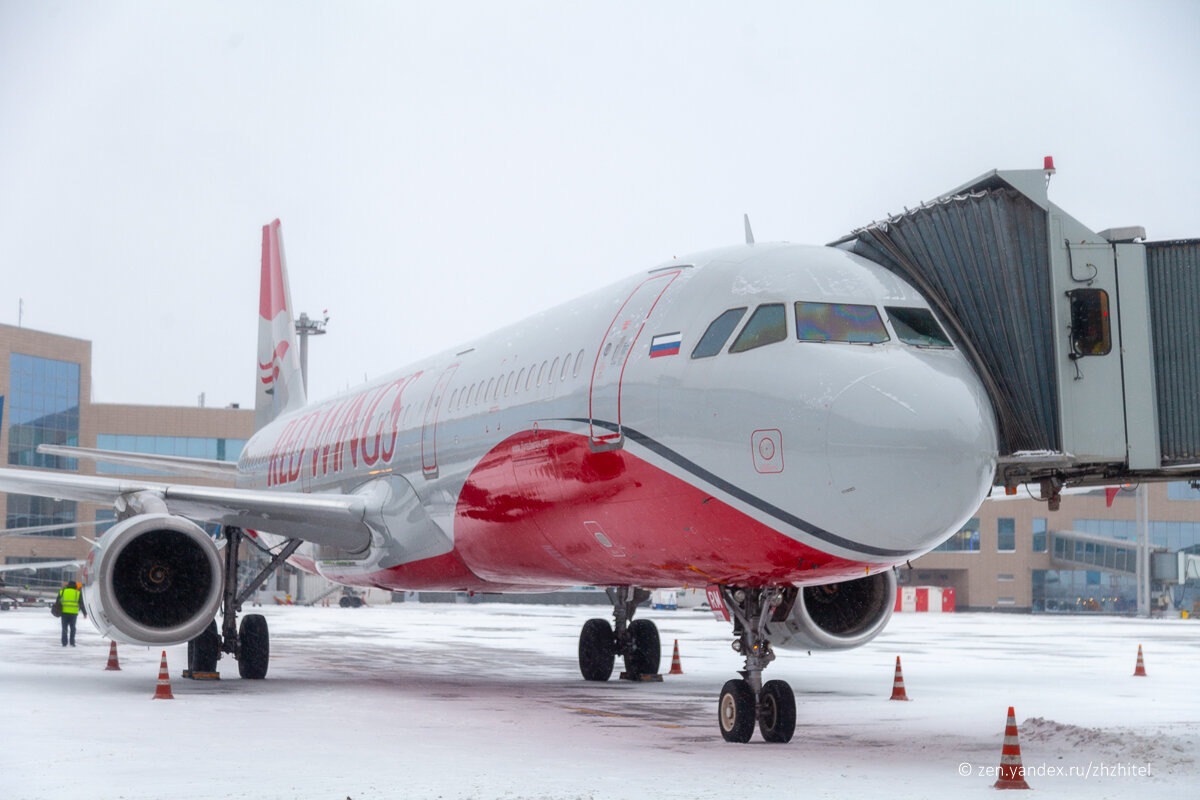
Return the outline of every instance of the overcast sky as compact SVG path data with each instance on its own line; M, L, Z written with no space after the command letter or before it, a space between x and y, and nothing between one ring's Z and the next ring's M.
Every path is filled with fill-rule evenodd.
M1200 237L1200 3L1188 0L1117 3L1085 2L724 3L690 2L31 2L0 0L0 322L15 325L24 300L23 326L92 340L94 401L194 405L203 391L209 405L252 404L261 225L281 217L295 307L315 315L329 309L329 335L311 342L311 396L324 396L683 253L742 241L742 213L749 213L758 241L828 242L874 219L934 197L993 168L1039 168L1045 154L1057 159L1050 198L1093 229L1140 223L1152 239Z

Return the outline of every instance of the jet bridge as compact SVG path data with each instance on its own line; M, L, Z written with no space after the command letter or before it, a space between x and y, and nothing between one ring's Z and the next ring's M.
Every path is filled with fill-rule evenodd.
M921 290L981 376L998 416L1001 455L995 482L1011 488L1020 483L1040 482L1043 496L1054 504L1063 485L1096 485L1145 480L1200 480L1200 239L1147 242L1143 228L1117 228L1095 233L1047 199L1048 170L994 171L900 215L865 226L832 244L882 264Z

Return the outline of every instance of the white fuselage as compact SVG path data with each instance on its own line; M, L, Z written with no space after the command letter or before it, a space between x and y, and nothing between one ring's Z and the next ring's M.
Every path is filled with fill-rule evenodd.
M955 532L979 506L993 479L997 448L995 419L984 389L958 348L911 345L888 309L929 309L916 290L882 267L838 249L761 243L704 253L635 276L272 422L249 441L239 462L242 486L297 491L350 491L385 476L402 507L364 553L335 553L312 548L296 562L343 582L392 588L494 590L588 584L672 587L686 584L801 585L848 579L919 556ZM883 334L868 343L828 340L796 327L802 312L876 308ZM714 355L693 358L698 343L719 316L745 308ZM774 320L759 340L743 332L764 305L759 321ZM737 344L776 338L783 323L784 338L732 352Z

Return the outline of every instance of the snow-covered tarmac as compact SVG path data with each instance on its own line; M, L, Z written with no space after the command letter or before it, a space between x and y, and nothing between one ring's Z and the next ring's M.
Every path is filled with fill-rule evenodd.
M43 608L0 612L0 799L48 798L354 798L500 798L993 797L1008 705L1015 705L1024 764L1034 791L1076 797L1194 796L1200 774L1200 621L964 614L943 615L897 614L882 636L861 649L836 653L781 652L766 677L788 679L798 696L798 728L789 745L724 743L716 727L716 693L740 666L727 626L696 610L647 612L662 632L665 672L677 638L684 672L659 684L587 683L579 677L575 653L580 625L608 608L499 605L407 605L356 609L271 607L272 657L267 681L241 681L234 661L223 658L221 682L184 681L185 647L167 649L174 700L153 700L161 650L120 647L121 672L105 671L109 646L81 619L78 648L60 647L57 622ZM900 655L910 703L889 701L896 655ZM1148 678L1132 677L1138 643L1143 644Z

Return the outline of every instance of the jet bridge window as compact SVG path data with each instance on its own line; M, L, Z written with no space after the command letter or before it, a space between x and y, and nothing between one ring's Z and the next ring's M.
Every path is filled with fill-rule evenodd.
M786 315L785 304L766 304L758 306L729 349L729 353L739 353L787 339Z
M692 359L704 358L714 356L719 353L747 310L746 306L727 310L711 322L691 354Z
M1070 301L1072 358L1106 355L1112 350L1108 298L1107 291L1100 289L1079 289L1066 292Z
M902 342L921 347L951 348L953 345L929 310L924 308L885 307L894 331Z
M877 309L871 305L821 303L817 302L796 302L795 307L798 340L818 342L832 341L871 344L888 341L889 337Z

